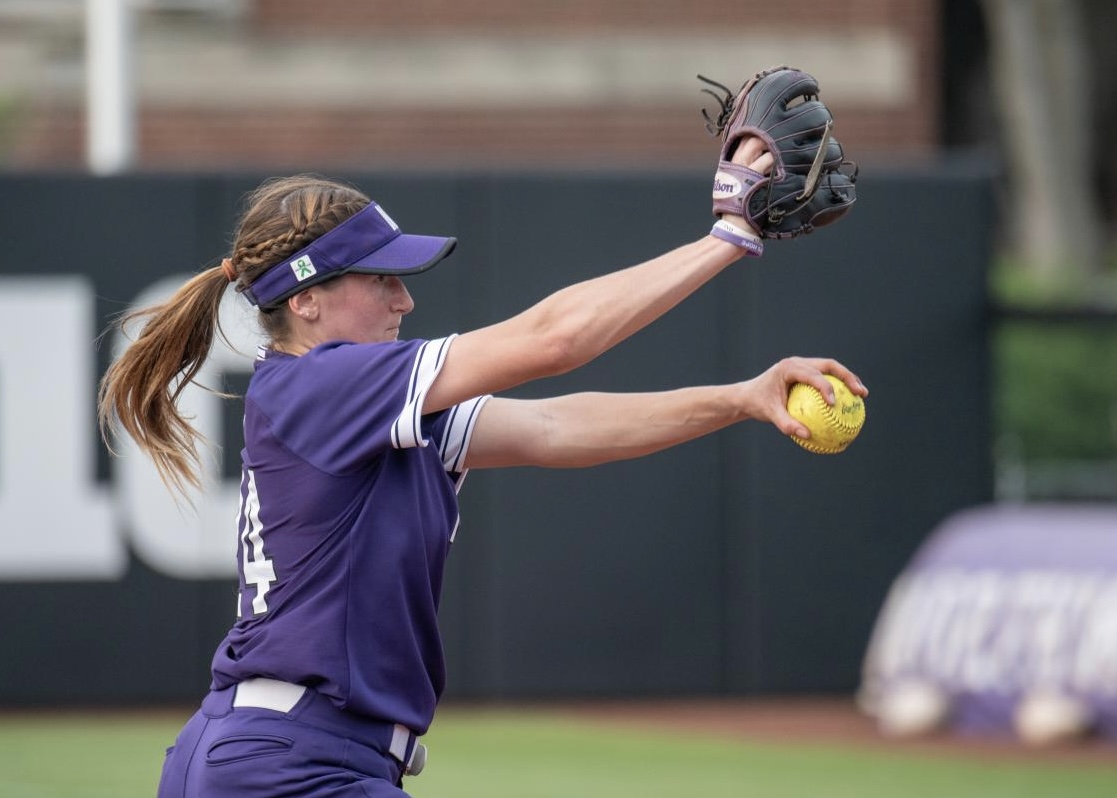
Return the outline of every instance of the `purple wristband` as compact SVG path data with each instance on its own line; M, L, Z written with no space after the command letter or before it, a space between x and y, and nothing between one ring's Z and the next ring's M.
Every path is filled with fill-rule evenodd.
M746 255L759 257L763 254L764 248L763 242L757 236L734 225L724 220L718 220L709 233L715 237L746 250Z

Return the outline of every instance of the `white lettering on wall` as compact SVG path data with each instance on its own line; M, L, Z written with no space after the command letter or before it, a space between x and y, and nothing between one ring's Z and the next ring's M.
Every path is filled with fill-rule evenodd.
M150 460L127 437L116 442L121 458L114 460L112 486L98 486L94 478L96 458L96 354L93 287L86 279L77 276L52 278L0 277L0 580L118 580L127 568L128 542L141 560L166 575L190 579L235 575L236 514L239 503L238 482L220 478L220 452L203 448L203 490L191 496L195 505L179 504L161 482ZM253 310L228 291L221 312L222 326L236 348L231 350L219 337L198 382L218 387L221 372L249 371L258 336ZM215 446L222 439L222 399L193 385L179 397L182 410ZM179 275L159 282L136 297L133 309L164 300L187 278ZM126 342L119 333L113 341L114 358ZM223 454L239 459L239 451Z
M0 580L24 580L83 578L112 580L120 577L128 561L107 490L95 484L96 455L93 290L88 281L79 277L7 278L0 280Z

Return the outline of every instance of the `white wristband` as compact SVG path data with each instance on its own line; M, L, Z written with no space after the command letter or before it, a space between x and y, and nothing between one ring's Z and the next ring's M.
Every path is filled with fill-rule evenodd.
M719 219L712 227L710 234L733 245L746 250L746 255L759 257L763 254L764 246L760 238L750 231L739 227L723 219Z

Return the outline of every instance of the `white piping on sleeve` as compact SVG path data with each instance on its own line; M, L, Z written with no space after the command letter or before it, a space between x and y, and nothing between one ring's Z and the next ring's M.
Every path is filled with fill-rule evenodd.
M422 344L416 356L409 382L405 405L400 414L392 424L391 433L392 446L398 449L418 447L425 447L429 442L422 438L420 423L425 396L441 369L450 346L456 335L452 335L445 338L431 340Z
M446 425L445 434L440 450L444 467L448 473L462 472L471 436L481 409L492 395L484 395L463 402L451 409L451 414Z

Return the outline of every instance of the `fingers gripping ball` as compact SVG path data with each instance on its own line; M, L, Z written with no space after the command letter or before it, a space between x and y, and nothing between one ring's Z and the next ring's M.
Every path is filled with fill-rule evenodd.
M820 391L812 385L801 383L794 384L789 391L787 409L793 417L804 424L812 432L809 439L791 436L794 441L810 452L821 454L835 454L844 451L860 433L865 420L865 405L862 398L852 393L841 380L831 375L824 376L833 387L836 400L834 405L829 405Z

